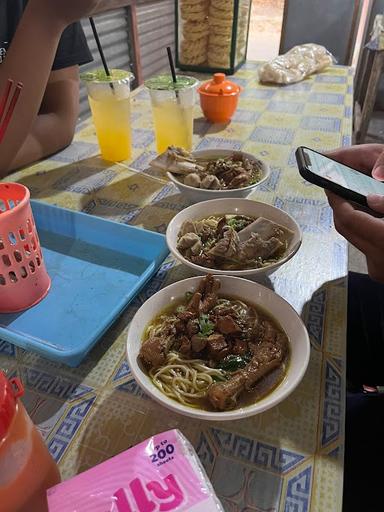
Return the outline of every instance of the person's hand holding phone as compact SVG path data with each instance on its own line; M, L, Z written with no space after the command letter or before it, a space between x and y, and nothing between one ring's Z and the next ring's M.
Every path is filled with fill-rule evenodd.
M372 172L372 176L376 179L382 181L384 181L384 146L382 146L383 149L381 153L375 163Z
M356 205L331 192L326 191L330 206L333 210L335 227L340 234L365 254L370 277L378 281L384 282L384 220L363 211ZM341 148L327 154L345 165L360 169L367 174L371 174L376 163L383 154L384 146L379 144L368 144L359 146L353 146L349 148ZM384 196L371 194L367 196L368 206L373 210L384 215Z
M355 169L358 169L378 180L384 180L384 144L363 144L348 147L344 147L325 153L327 155L343 164L351 167Z

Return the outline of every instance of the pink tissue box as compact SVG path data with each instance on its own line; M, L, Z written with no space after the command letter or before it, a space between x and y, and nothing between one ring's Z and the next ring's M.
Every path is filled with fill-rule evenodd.
M54 512L163 512L169 511L208 512L222 512L223 509L216 496L205 472L192 446L178 430L172 430L154 436L124 452L48 490L47 494L49 511Z

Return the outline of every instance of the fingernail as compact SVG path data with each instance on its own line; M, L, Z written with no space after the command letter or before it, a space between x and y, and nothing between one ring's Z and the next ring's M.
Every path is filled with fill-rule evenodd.
M373 169L372 176L376 179L380 180L384 180L384 166L381 165Z
M384 206L384 196L377 194L369 194L368 199L369 205L374 209L379 208Z

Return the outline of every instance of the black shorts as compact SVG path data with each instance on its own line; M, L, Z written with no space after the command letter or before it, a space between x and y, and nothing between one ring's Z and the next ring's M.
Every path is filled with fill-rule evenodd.
M384 458L384 394L376 393L364 393L362 386L366 384L374 387L384 385L384 285L371 281L367 275L350 273L348 281L348 317L347 340L347 390L346 413L344 487L343 512L374 512L384 510L384 502L382 486L382 462Z

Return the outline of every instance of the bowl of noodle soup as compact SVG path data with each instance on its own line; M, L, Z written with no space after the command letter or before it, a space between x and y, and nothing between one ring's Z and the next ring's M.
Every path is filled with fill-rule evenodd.
M167 244L173 256L196 274L212 273L226 275L254 278L271 274L291 259L298 251L302 242L302 233L300 227L293 217L281 209L266 203L249 199L235 198L225 198L196 203L178 212L172 219L168 225L166 233ZM273 230L268 235L269 240L260 239L257 232L261 228L255 226L261 221ZM274 241L277 242L276 251L269 257L262 257L263 245ZM280 232L281 242L274 233L275 227ZM246 255L250 248L254 252L253 256ZM224 223L222 230L218 235L218 227ZM245 238L240 240L241 235L246 232ZM251 227L255 225L253 234ZM187 245L181 245L186 241Z
M217 409L206 405L207 393L227 382L225 373L220 367L214 367L205 360L193 353L186 357L173 347L167 352L166 357L162 362L156 360L157 355L152 349L150 341L156 338L156 329L172 311L177 311L181 304L185 303L186 295L191 302L201 286L202 277L194 277L171 284L150 297L137 311L130 325L127 338L127 357L129 366L136 381L145 393L165 407L183 415L201 419L221 421L239 419L260 413L276 405L287 397L293 391L303 378L309 361L310 347L307 331L300 317L288 303L273 291L255 282L236 277L219 275L212 277L220 282L219 300L223 301L230 297L239 304L250 304L277 325L289 343L289 356L282 378L265 394L261 394L254 402L251 393L246 394L249 398L227 408ZM202 326L208 334L211 327L209 320L202 315L204 321ZM240 375L251 363L242 370L235 371L233 375ZM149 359L153 363L150 368L145 364ZM146 351L142 352L145 344Z

